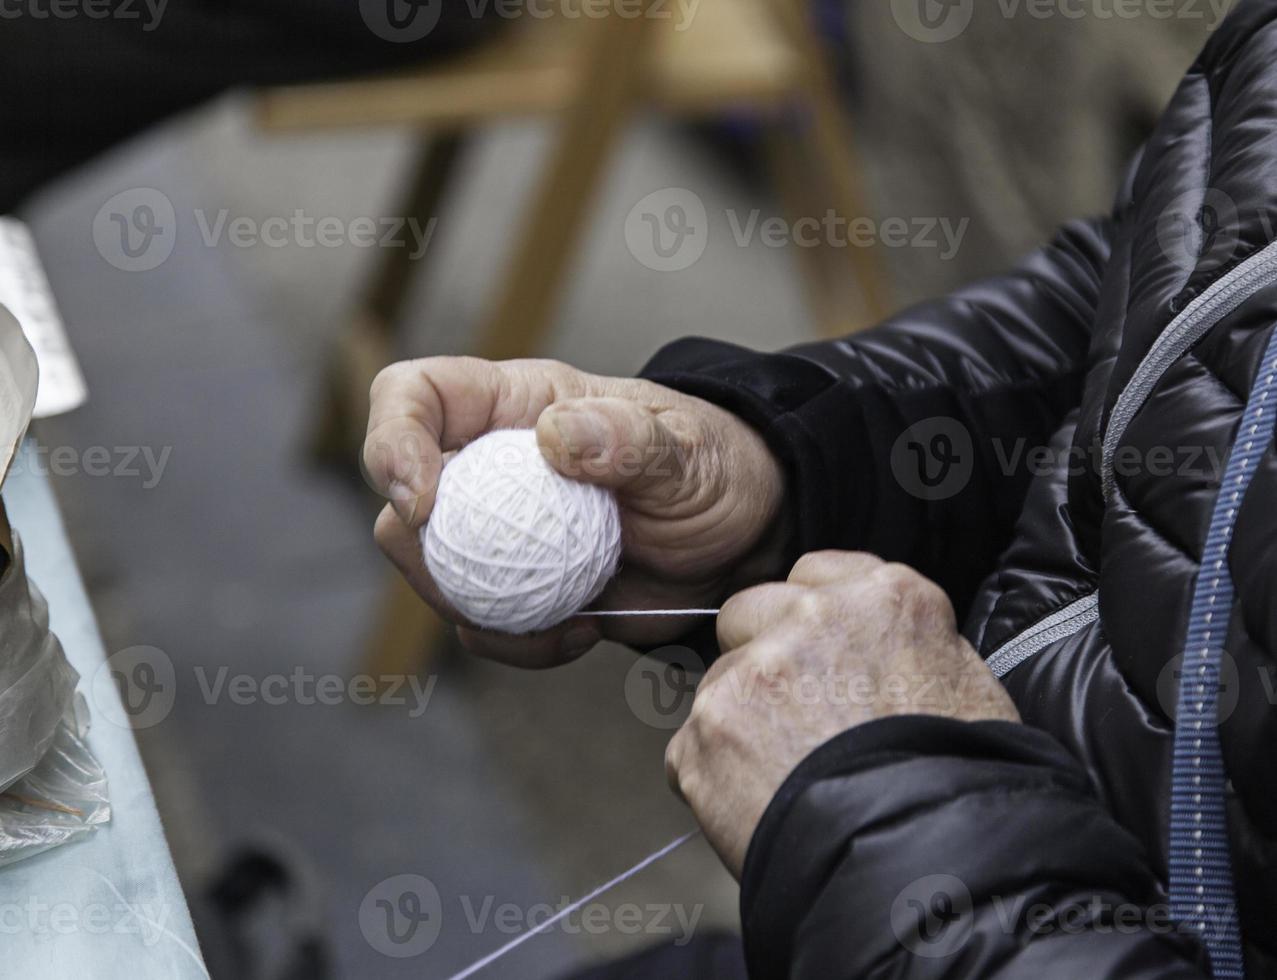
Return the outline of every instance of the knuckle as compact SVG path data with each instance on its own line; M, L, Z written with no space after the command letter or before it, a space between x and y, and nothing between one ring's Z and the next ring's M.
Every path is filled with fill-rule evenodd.
M911 595L921 577L907 566L897 563L886 563L875 571L873 575L875 583L888 597L898 601L903 600Z
M732 595L722 604L717 618L720 625L732 626L766 594L767 585L757 585L740 591Z
M399 361L381 368L374 377L370 386L370 398L374 403L382 399L395 389L411 370L411 362L405 361Z
M731 694L726 685L719 682L707 684L703 683L694 700L688 721L698 737L711 741L717 739L729 726L729 699L724 694Z
M683 762L685 757L684 730L680 729L669 742L666 749L664 760L665 773L668 785L675 794L682 795L682 782Z
M807 626L819 626L828 622L834 611L834 601L829 595L817 590L806 590L794 599L793 614L800 623Z

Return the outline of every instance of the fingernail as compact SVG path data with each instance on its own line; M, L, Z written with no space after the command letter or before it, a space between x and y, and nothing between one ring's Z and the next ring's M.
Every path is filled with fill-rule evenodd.
M408 526L412 526L415 518L420 496L404 483L397 481L392 481L388 487L390 501L400 519Z
M577 627L568 631L565 635L561 645L561 652L566 655L575 655L584 653L594 646L600 639L598 632L593 627Z
M553 423L564 446L570 454L578 456L590 451L596 451L603 448L607 439L607 431L603 422L596 413L572 409L565 409L554 414Z

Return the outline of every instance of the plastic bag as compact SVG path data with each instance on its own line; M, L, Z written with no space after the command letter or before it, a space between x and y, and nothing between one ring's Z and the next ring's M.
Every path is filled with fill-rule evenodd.
M110 817L105 774L85 743L88 727L88 707L75 691L78 676L67 660L59 640L50 632L47 603L26 575L21 544L0 503L0 866L87 834ZM36 398L38 373L35 355L16 319L0 305L0 482L7 472L31 417Z
M36 587L26 578L19 538L13 533L8 565L0 579L0 866L84 835L110 818L105 774L85 742L88 730L88 706L74 690L79 676L67 661L58 639L49 631L47 605Z

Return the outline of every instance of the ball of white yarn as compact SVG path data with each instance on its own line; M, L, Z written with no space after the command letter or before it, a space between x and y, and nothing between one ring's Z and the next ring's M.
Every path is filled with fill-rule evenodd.
M516 634L549 628L580 611L595 598L615 572L621 548L619 511L614 496L607 490L563 477L548 465L531 430L505 430L488 433L459 452L443 469L433 510L421 537L427 568L444 596L470 621L483 627Z

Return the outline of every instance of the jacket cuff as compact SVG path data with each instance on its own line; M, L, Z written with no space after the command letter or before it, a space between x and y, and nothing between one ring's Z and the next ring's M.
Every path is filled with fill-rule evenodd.
M819 746L791 774L771 802L751 840L742 874L741 915L751 978L789 978L801 927L832 878L856 873L857 837L861 832L878 833L885 827L909 825L915 814L943 808L968 795L989 794L1001 799L1035 793L1058 794L1094 808L1087 778L1070 755L1049 734L1022 724L998 721L962 722L935 716L895 716L860 725ZM960 855L947 865L919 839L886 873L875 859L866 858L860 908L839 909L847 924L846 941L868 959L875 943L888 950L895 941L889 919L893 900L904 886L938 872L941 866L963 869L962 879L975 882L982 874L962 864L976 858ZM974 832L986 840L997 828L963 826L953 821L950 844L959 851L970 851L966 837Z
M809 359L785 353L761 354L733 344L700 338L688 338L663 346L640 373L640 377L718 405L756 429L784 470L790 491L786 518L795 533L791 559L809 551L835 546L845 537L836 530L847 524L849 515L868 515L867 494L872 493L870 481L852 479L862 467L854 465L858 447L868 447L868 433L858 414L821 403L847 400L849 393L838 377ZM842 427L863 431L841 431L836 441L811 429L808 420L836 418Z

